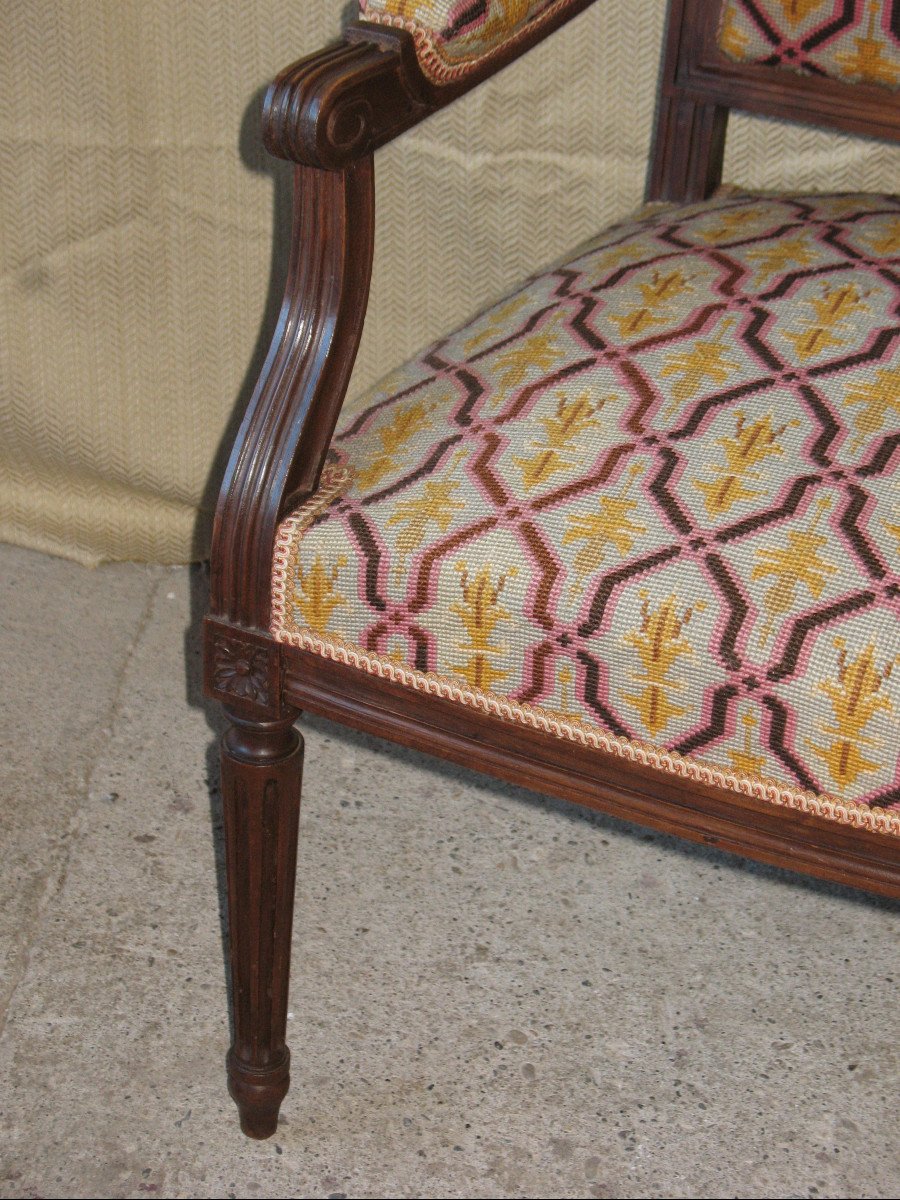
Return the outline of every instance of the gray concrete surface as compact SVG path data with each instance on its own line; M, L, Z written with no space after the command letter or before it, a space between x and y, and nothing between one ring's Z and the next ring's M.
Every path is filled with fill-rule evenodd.
M1 767L3 855L0 859L0 1196L220 1197L876 1197L897 1195L900 1172L897 1111L897 905L686 846L308 719L290 1030L294 1081L276 1138L256 1144L242 1138L222 1079L228 1024L220 915L221 841L213 714L199 699L197 625L205 591L202 572L140 565L94 570L0 546L0 653L5 741Z

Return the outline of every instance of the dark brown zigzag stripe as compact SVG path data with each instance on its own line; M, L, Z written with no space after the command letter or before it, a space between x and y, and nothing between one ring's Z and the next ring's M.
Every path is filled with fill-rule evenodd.
M882 473L890 462L896 449L900 446L900 433L887 436L879 443L875 453L868 462L856 468L855 474L860 478L873 476Z
M363 497L359 502L361 507L366 507L389 497L404 490L422 478L430 475L449 449L461 441L464 435L459 433L446 438L435 447L429 457L414 470L380 491Z
M727 309L727 305L724 301L709 304L705 306L685 325L673 330L651 336L633 344L629 348L629 352L634 354L682 340L686 336L701 332L713 317Z
M716 250L712 250L707 255L708 260L725 269L726 275L715 284L716 290L722 295L733 298L738 291L737 282L752 274L743 264Z
M477 402L485 392L484 386L476 376L463 367L458 367L455 372L456 378L463 384L467 394L466 399L461 407L456 412L453 419L458 426L467 427L471 425L471 412Z
M772 318L772 314L767 310L754 306L752 310L753 318L745 331L740 335L745 343L769 369L780 372L785 369L785 364L758 336L764 325Z
M775 48L780 42L780 34L770 23L767 17L752 0L740 0L741 5L750 16L759 30L770 44Z
M788 293L793 285L801 280L809 280L818 276L836 274L857 269L855 262L840 261L840 262L829 263L791 272L781 277L777 285L765 292L759 294L759 300L766 301L782 298Z
M867 570L875 579L882 580L888 574L888 570L856 521L871 498L865 490L852 483L847 488L849 496L849 502L839 521L840 527Z
M510 496L504 486L503 481L499 479L489 470L489 464L501 443L500 437L494 431L487 431L484 437L482 449L471 464L471 469L477 476L489 494L491 502L498 508L504 508L510 501Z
M628 579L638 575L680 555L681 549L678 544L655 552L642 559L632 561L604 576L598 586L589 610L588 617L577 629L579 636L586 638L594 635L602 622L606 606L616 586Z
M605 727L618 736L632 738L632 732L621 724L615 715L599 700L600 664L584 650L579 650L576 655L585 668L584 690L583 701L598 716Z
M683 535L690 534L695 527L681 508L673 494L667 491L666 486L680 460L677 454L668 447L659 447L659 454L663 464L650 484L649 489L674 527Z
M387 603L378 592L378 577L381 558L380 550L362 513L352 513L347 520L366 560L365 579L365 587L366 601L373 610L383 613L387 608Z
M452 39L484 22L487 18L488 6L487 0L472 0L472 2L465 6L456 16L441 32L441 37L446 40Z
M645 258L631 261L619 267L604 281L591 287L588 294L594 294L608 290L614 290L617 286L626 276L644 268L671 261L686 256L684 250L662 250ZM613 244L602 248L604 252L612 248Z
M537 513L550 508L581 493L595 490L609 479L620 459L635 450L635 443L624 443L609 450L596 472L573 481L532 501L530 506L532 511Z
M752 533L785 516L794 515L805 492L811 487L821 482L819 474L794 480L787 497L777 508L758 513L716 533L715 540L721 543L726 543Z
M466 360L470 365L490 355L533 330L548 313L555 312L560 306L554 302L539 309L531 314L521 327L517 328L511 333L502 337L496 342L477 352ZM490 310L486 308L485 313Z
M415 649L413 659L413 664L417 670L424 672L429 671L429 638L421 628L411 623L401 631L414 641ZM378 641L382 635L390 632L393 627L384 622L380 622L370 629L365 640L365 649L374 654L379 654ZM394 632L401 632L395 629Z
M788 719L788 709L774 696L762 696L762 702L772 714L770 726L769 747L788 769L802 786L812 791L820 791L817 783L807 772L800 762L786 746L785 741Z
M811 51L842 30L851 27L856 16L856 10L859 0L843 0L843 6L840 14L833 20L817 30L812 31L802 43L803 48L807 51Z
M546 665L553 660L558 647L555 641L546 641L529 648L528 653L531 661L528 673L529 683L512 697L519 703L525 704L532 703L543 695L546 686L547 674Z
M335 442L343 441L354 436L371 416L382 409L412 394L419 389L430 385L437 376L433 374L411 385L407 388L383 399L366 408L347 428L335 435Z
M726 666L732 670L741 670L743 665L736 649L736 642L748 612L748 608L724 561L716 554L710 553L705 556L706 564L730 611L730 618L720 640L719 653Z
M409 608L410 613L418 613L427 607L430 576L435 565L452 551L470 540L495 527L497 523L496 517L490 516L473 525L466 527L447 539L430 546L421 558L414 596Z
M793 673L796 667L803 645L809 633L818 626L826 624L835 618L866 608L876 599L876 593L867 591L831 604L822 609L798 619L795 623L780 661L769 669L766 677L772 682L777 682Z
M807 369L808 378L816 378L833 374L849 367L878 362L885 358L886 352L893 341L900 337L900 326L881 330L872 345L871 350L864 351L827 363Z
M538 528L529 521L524 520L519 523L518 532L527 545L533 562L540 571L540 581L535 593L532 618L548 631L552 631L556 623L549 606L553 587L561 571L552 555L546 548Z
M832 464L832 460L826 452L842 428L835 419L828 405L808 383L804 383L799 386L799 391L821 428L821 432L809 451L811 457L820 465L827 467Z
M709 723L705 728L699 729L672 747L677 753L688 754L704 746L724 733L729 701L740 691L733 683L718 686L714 691Z
M714 408L727 405L733 401L763 390L778 381L774 376L765 376L759 379L738 385L720 393L712 395L697 403L691 411L686 423L679 428L669 432L668 437L671 442L692 436L697 430L706 414Z
M567 365L552 374L527 385L519 392L511 406L499 414L495 420L495 424L499 426L511 420L516 419L535 393L547 389L551 386L574 376L595 365L595 359L591 357L582 359Z

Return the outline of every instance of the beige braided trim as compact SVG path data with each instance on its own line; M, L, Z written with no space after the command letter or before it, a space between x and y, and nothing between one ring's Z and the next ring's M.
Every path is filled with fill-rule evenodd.
M570 5L571 0L554 0L548 6L519 29L487 51L475 56L455 62L447 56L443 50L444 44L433 31L424 28L412 19L377 13L367 13L363 19L364 23L402 28L411 33L414 39L418 62L424 74L436 84L446 85L466 76L491 60L507 47L519 45L533 30L541 28L553 16Z
M369 653L337 636L323 637L308 629L295 632L287 630L287 591L291 553L297 535L348 486L352 474L343 467L326 466L319 491L279 527L273 559L271 635L280 643L296 646L395 683L477 709L505 721L511 721L608 754L676 776L875 833L900 837L900 813L785 786L776 780L716 766L648 744L609 734L578 718L564 718L551 710L517 703L499 695L471 687L452 677L418 671L395 661Z

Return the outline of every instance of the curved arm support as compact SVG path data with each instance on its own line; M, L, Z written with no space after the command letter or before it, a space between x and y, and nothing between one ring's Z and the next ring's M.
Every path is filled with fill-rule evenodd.
M570 0L566 5L551 5L542 19L533 21L464 74L438 84L424 72L418 58L414 36L404 28L361 21L347 27L344 42L299 61L285 69L270 86L263 105L263 140L269 152L280 158L328 169L340 169L372 152L502 69L587 7L594 0Z
M356 356L367 304L374 239L374 192L372 158L368 157L340 173L298 166L295 177L292 241L285 296L269 353L239 431L222 486L213 529L211 563L211 612L228 623L268 630L271 562L277 525L288 504L311 493L316 488Z

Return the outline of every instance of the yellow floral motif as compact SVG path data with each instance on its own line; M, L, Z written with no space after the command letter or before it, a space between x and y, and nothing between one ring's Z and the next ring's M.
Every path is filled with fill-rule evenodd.
M362 490L373 489L396 465L396 459L403 446L422 430L430 426L429 415L437 405L433 403L427 405L421 401L415 401L397 409L390 421L379 427L376 434L382 448L357 474L357 481Z
M733 240L745 235L754 222L764 215L763 210L751 207L740 209L720 215L718 219L719 223L712 229L696 232L701 241L713 244Z
M347 606L348 601L335 587L339 570L348 564L346 556L340 555L331 569L327 569L318 553L311 566L306 571L298 563L297 576L299 592L295 593L294 602L302 617L302 624L320 634L326 633L334 608Z
M438 482L426 481L421 496L400 501L387 521L388 526L405 525L398 536L396 545L401 561L395 573L404 574L402 560L423 544L429 522L433 522L441 533L446 532L452 522L454 512L464 510L466 506L465 502L452 497L451 493L458 489L459 481L444 480Z
M883 257L895 256L900 252L900 216L887 221L885 226L877 224L867 230L866 240L876 254Z
M831 505L831 498L825 495L817 504L808 529L788 531L787 545L782 547L765 547L756 551L757 564L752 569L751 580L775 576L774 582L763 598L768 619L760 631L760 644L764 646L774 629L776 620L792 610L797 602L797 587L804 587L815 600L823 594L828 576L837 572L838 568L820 555L819 551L830 543L828 538L816 533L818 522Z
M556 341L554 333L547 331L531 335L518 345L508 350L497 359L496 365L501 372L499 381L503 389L512 389L525 382L526 376L530 373L537 377L540 373L545 372L565 354Z
M894 712L893 704L883 688L898 660L894 658L879 669L876 662L874 644L870 642L862 653L851 659L844 638L834 638L834 646L838 649L837 681L829 679L819 684L819 690L828 697L834 717L834 725L819 724L820 731L833 740L827 745L808 744L815 754L824 761L833 781L842 789L853 784L859 775L877 770L881 764L865 757L862 746L876 747L881 744L879 740L863 734L864 728L878 712Z
M796 26L812 13L823 7L823 0L777 0L785 18L791 25Z
M758 717L752 712L746 712L741 719L744 729L744 744L741 751L729 750L728 755L734 768L743 772L756 775L762 771L766 761L766 756L752 753L752 734L758 723Z
M853 38L856 49L852 52L840 53L835 57L842 76L865 80L869 82L891 85L900 82L900 66L894 61L884 56L886 45L885 38L876 28L878 6L873 2L868 9L868 24L865 36Z
M627 632L623 641L637 650L643 670L631 673L631 678L645 687L638 693L622 693L625 701L637 710L644 726L654 735L660 733L672 720L685 714L689 709L673 700L670 695L684 690L684 682L667 677L679 658L693 655L693 646L682 634L694 612L702 611L705 606L701 603L688 608L679 616L675 595L671 595L656 608L651 610L648 590L641 589L641 617L640 630Z
M500 604L500 597L508 579L517 575L517 569L513 567L500 575L496 583L492 580L490 566L482 567L472 580L467 564L461 560L455 566L460 575L462 602L450 606L450 611L460 618L468 635L468 642L458 643L458 649L469 654L467 661L453 665L452 669L462 674L472 686L488 690L509 675L509 671L497 667L493 664L508 653L507 643L492 640L499 624L510 620L511 613Z
M774 428L771 414L751 423L747 422L745 414L740 411L736 413L736 428L734 437L717 438L717 443L724 448L726 465L712 465L711 470L715 477L711 480L693 479L693 485L704 494L704 507L709 515L714 517L726 514L737 502L763 495L763 491L745 486L745 481L762 479L764 474L755 468L768 457L784 455L778 440L788 428L799 423L794 420Z
M554 415L537 418L545 431L543 439L531 441L537 452L529 457L514 456L513 460L522 472L524 486L529 490L544 483L555 473L578 466L582 457L577 450L577 439L589 429L601 427L601 422L595 419L606 403L606 399L599 400L596 404L592 403L590 393L586 391L569 400L564 393L559 393Z
M646 243L639 242L626 242L608 249L592 264L594 269L602 273L625 263L637 261L649 252Z
M749 39L747 35L740 29L736 19L737 14L733 6L729 5L726 9L719 37L719 44L725 53L739 60L744 58Z
M694 291L682 271L676 269L664 274L658 270L654 271L649 282L642 282L637 285L643 301L639 306L621 314L611 314L611 320L617 324L622 339L633 338L643 333L651 326L664 323L669 319L672 309L671 302L684 293Z
M673 388L673 399L666 411L667 415L675 414L682 404L692 399L706 381L716 386L723 384L733 372L739 369L739 364L730 360L725 356L730 347L727 341L722 340L723 335L733 325L734 321L730 319L724 322L717 338L709 341L703 340L696 341L689 350L670 355L660 373L662 377L680 375Z
M637 462L627 471L622 490L616 496L598 496L599 513L576 513L568 516L569 525L562 538L562 545L567 546L579 541L585 542L576 553L573 566L579 582L594 572L603 561L611 545L622 559L630 552L635 541L646 532L646 527L632 520L631 515L640 503L627 497L634 479L645 470L644 463ZM580 590L576 583L571 590Z
M794 343L798 356L804 361L813 358L831 347L843 344L847 339L836 335L834 331L843 327L849 318L857 312L870 310L863 300L857 285L845 284L835 287L824 284L821 296L805 303L804 307L813 309L814 317L806 322L802 329L785 331L784 337Z
M861 405L863 409L855 415L855 424L858 434L851 449L858 450L867 438L880 431L884 426L886 417L895 412L900 412L900 368L888 369L879 369L875 379L851 384L845 391L843 402L847 407Z
M463 346L464 352L468 355L473 353L499 336L509 333L508 324L528 300L527 294L523 294L513 298L488 314L487 322L480 331L466 340Z
M809 265L815 258L815 249L803 234L778 241L772 245L758 247L748 252L747 259L757 264L758 282L762 282L769 277L782 272L788 267Z

